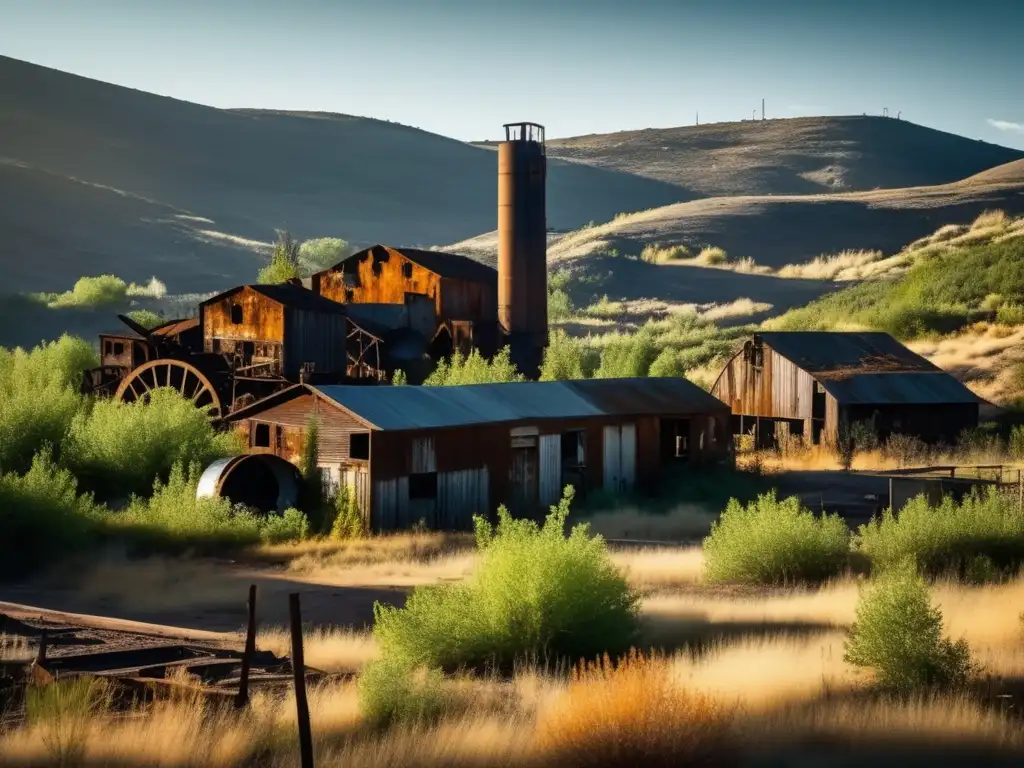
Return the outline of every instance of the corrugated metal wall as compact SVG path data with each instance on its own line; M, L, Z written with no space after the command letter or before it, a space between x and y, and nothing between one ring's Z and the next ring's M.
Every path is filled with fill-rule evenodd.
M539 439L539 503L545 508L557 503L561 496L561 434L552 434L550 435L541 435Z
M349 326L348 320L343 314L322 313L292 308L288 308L285 314L284 328L285 332L284 356L283 363L286 377L297 380L302 363L313 363L317 373L345 373L347 361L347 338Z

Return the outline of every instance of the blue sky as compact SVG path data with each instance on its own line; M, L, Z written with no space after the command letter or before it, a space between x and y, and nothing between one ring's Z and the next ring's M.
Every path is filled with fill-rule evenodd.
M769 118L817 114L901 113L906 120L1024 150L1024 42L1024 0L875 0L659 0L369 0L361 3L344 0L175 0L0 0L0 53L114 83L214 106L323 110L389 119L468 141L496 137L503 122L529 120L544 123L551 137L692 124L698 109L702 123L749 118L765 97Z

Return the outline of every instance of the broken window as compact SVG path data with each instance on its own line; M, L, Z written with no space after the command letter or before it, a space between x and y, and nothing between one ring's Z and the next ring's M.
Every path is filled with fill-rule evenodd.
M375 276L380 276L382 272L382 262L375 260L372 266L372 271Z
M413 275L413 266L411 262L406 261L402 266L402 272L403 276L407 279L411 279Z
M255 423L253 431L253 438L252 443L254 447L271 448L270 425L265 423Z
M230 312L231 314L231 322L236 325L241 325L244 319L242 306L238 304L232 304Z
M361 460L369 460L370 456L370 437L369 432L357 432L350 435L349 458Z
M679 419L663 418L660 423L660 456L663 461L687 460L690 456L690 419Z
M418 473L410 474L408 480L409 500L424 499L437 499L437 472L431 472L429 473Z
M112 343L108 340L104 342L104 355L108 355L112 354Z
M118 357L124 353L124 344L121 342L115 342L113 345L113 354Z
M346 303L350 303L353 302L354 296L354 290L351 288L346 288L344 294Z

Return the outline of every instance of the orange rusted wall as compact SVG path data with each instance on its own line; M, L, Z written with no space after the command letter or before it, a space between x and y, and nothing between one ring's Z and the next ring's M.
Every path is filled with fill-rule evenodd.
M214 303L204 305L202 309L203 317L204 349L208 352L215 352L213 339L224 339L284 343L284 307L246 286ZM232 321L232 308L235 305L241 306L242 322L237 324Z
M342 303L378 303L405 304L405 293L423 294L434 300L437 313L441 314L441 278L432 272L410 261L393 249L383 248L368 251L360 261L347 260L343 268L350 270L355 267L355 273L347 275L340 269L328 271L320 276L318 293L326 298ZM410 276L406 277L406 272L411 269Z

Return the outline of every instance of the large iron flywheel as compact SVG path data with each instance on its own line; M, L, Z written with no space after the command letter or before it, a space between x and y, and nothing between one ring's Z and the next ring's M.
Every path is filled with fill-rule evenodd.
M217 419L225 415L220 397L212 381L200 370L188 362L174 359L157 359L146 363L132 370L121 382L115 394L115 399L128 403L142 401L148 401L152 391L162 388L171 388L184 397L191 400L198 407L208 407L208 412L211 418Z

